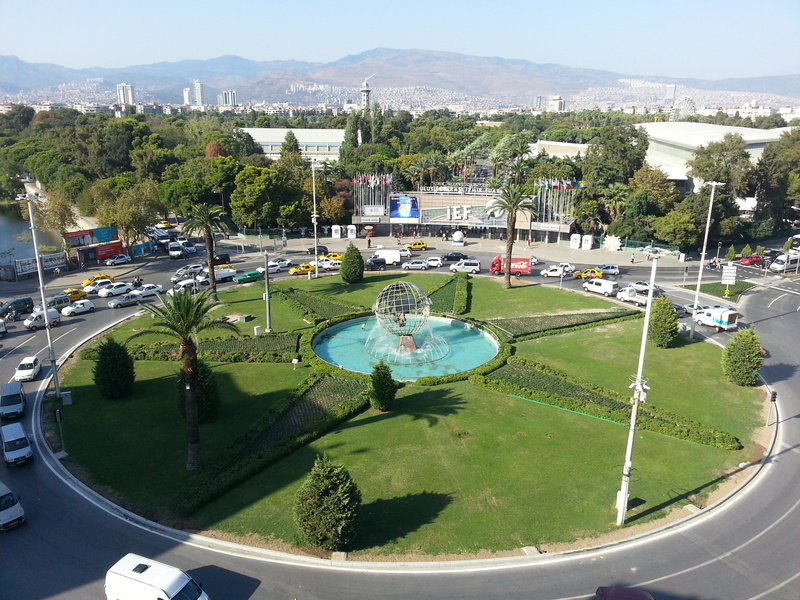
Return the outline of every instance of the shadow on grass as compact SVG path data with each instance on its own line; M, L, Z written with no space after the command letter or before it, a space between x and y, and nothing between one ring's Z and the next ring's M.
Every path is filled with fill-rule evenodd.
M354 543L353 550L365 550L372 547L380 547L402 538L428 524L434 522L436 518L452 501L452 496L448 494L422 492L389 499L379 499L363 506L361 512L360 533Z
M414 420L426 420L430 428L438 424L440 418L457 414L462 408L465 402L453 394L450 390L434 388L399 398L395 402L393 409L388 412L374 414L362 419L351 420L339 426L339 430L355 427L360 427L385 420L405 415L410 417Z

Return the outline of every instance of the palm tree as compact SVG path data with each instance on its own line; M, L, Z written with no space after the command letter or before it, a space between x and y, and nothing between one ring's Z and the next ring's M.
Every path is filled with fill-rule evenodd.
M224 212L221 206L205 204L193 204L191 210L191 215L184 223L182 229L183 233L188 236L202 234L207 251L207 263L209 274L209 280L212 299L217 302L217 295L216 280L214 270L214 241L213 236L214 232L226 232L230 230L223 220Z
M226 329L239 335L239 330L232 323L211 317L210 312L214 306L214 302L209 293L205 292L195 295L186 292L160 297L162 302L161 306L145 304L141 307L152 314L155 320L151 328L133 335L129 339L156 332L179 340L180 366L183 381L187 383L184 393L187 439L187 460L186 469L190 471L200 470L202 466L199 439L199 410L194 383L197 369L197 356L198 334L207 329Z
M493 200L488 207L488 212L493 216L500 216L505 212L507 223L506 228L507 232L505 260L506 264L503 287L507 289L511 287L511 270L510 266L512 255L515 228L518 212L522 212L533 216L535 209L530 197L523 195L521 185L509 183L501 191L500 197Z
M629 191L628 186L620 183L613 183L600 193L603 199L603 203L612 223L616 220L623 214Z

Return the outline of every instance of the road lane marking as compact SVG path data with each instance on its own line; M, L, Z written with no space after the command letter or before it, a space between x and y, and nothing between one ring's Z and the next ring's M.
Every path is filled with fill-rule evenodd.
M771 308L773 304L788 294L784 293L772 300L767 306L769 308Z

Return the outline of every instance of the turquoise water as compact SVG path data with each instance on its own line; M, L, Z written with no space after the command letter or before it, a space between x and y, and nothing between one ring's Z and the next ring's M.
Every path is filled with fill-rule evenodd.
M397 350L399 339L382 331L373 317L348 321L326 329L315 337L313 344L315 353L328 363L355 372L370 373L380 356L389 363L394 379L409 381L425 376L438 376L470 370L492 359L498 353L498 344L490 335L461 321L438 317L431 317L421 331L413 336L417 346L424 350L412 357ZM371 355L366 348L368 339L376 356ZM425 348L436 347L430 354L425 354ZM375 347L384 348L382 353L375 353ZM428 356L442 356L432 361Z

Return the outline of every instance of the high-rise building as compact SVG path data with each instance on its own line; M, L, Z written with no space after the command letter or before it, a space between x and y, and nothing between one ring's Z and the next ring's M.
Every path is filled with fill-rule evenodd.
M236 106L236 91L232 89L227 90L223 90L218 96L218 105L223 106Z
M116 85L117 103L121 105L134 105L135 103L134 89L133 86L127 83L121 83Z
M546 112L563 112L565 109L565 103L561 96L556 95L549 99L546 106Z
M194 80L192 83L192 104L198 106L202 106L206 104L205 99L204 84L199 80Z
M187 88L189 87L183 89L183 104L188 106L192 104L191 97L191 88Z

